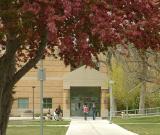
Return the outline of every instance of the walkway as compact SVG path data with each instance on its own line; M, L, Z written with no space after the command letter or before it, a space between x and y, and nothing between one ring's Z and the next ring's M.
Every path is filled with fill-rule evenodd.
M108 124L110 123L106 120L96 120L94 121L90 119L86 121L81 118L82 119L74 119L72 120L68 130L66 134L67 135L138 135L136 134L131 132L115 124Z

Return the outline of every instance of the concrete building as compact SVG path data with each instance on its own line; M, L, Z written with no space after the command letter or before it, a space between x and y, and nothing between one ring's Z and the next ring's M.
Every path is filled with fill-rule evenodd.
M82 109L83 103L87 103L90 109L89 115L93 114L91 108L93 102L97 103L96 104L97 110L97 116L106 117L108 113L108 103L107 96L108 90L107 81L108 83L107 74L107 70L104 64L100 64L99 71L95 69L88 67L83 66L72 71L70 66L65 66L62 61L52 58L46 58L44 61L44 66L46 73L46 80L44 81L44 85L43 102L44 112L47 112L50 108L51 112L55 110L58 105L61 105L62 109L63 109L64 117L77 116L83 116ZM14 94L15 100L12 109L11 115L21 116L23 112L29 111L34 111L34 115L38 115L40 111L40 90L37 72L37 69L33 69L25 75L16 85L15 90L16 93Z

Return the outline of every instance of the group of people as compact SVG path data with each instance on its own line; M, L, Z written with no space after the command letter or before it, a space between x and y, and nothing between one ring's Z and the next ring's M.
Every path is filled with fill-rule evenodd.
M62 111L60 104L55 110L52 114L50 111L50 108L47 113L47 118L50 119L58 120L62 120L63 113L63 109Z
M89 114L89 109L86 103L83 105L83 107L84 119L87 120L88 112ZM96 116L96 106L94 102L92 105L92 112L93 120L95 120Z
M49 119L62 120L63 114L63 109L62 111L60 104L55 110L52 114L50 110L50 108L47 113L47 118ZM83 107L84 119L87 120L87 117L90 110L89 109L89 108L86 103L83 105ZM96 104L94 103L93 102L92 106L91 110L92 108L92 112L93 120L95 120L96 116Z

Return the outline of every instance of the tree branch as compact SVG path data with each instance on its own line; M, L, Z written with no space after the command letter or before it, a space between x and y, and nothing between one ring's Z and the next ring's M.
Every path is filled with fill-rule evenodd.
M160 84L160 81L158 80L156 80L152 79L154 80L150 80L143 78L140 77L138 78L137 79L147 82L151 83Z
M147 66L148 66L154 69L160 73L160 69L157 67L148 63L149 62L146 62Z
M35 57L27 62L21 69L17 71L18 72L14 75L13 79L13 83L16 84L27 72L35 66L42 57L47 43L47 32L45 31L46 32L42 32L41 38L41 42L38 49L37 50Z

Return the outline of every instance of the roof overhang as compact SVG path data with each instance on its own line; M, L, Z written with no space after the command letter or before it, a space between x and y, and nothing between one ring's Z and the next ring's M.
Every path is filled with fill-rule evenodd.
M101 87L101 89L108 89L108 84L107 86L108 79L106 74L96 70L90 67L83 66L71 72L64 76L63 83L63 88L66 89L71 89L69 88L75 86L80 87Z

